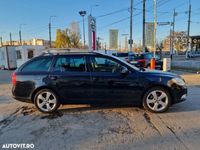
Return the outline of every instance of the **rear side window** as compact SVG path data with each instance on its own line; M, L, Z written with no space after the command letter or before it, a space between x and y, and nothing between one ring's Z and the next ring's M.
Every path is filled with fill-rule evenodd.
M26 65L22 68L22 72L33 72L44 71L48 71L51 64L52 58L48 57L49 58L45 57L47 58L39 58L35 60L32 61Z
M86 71L86 67L85 58L84 56L65 56L57 58L57 60L54 67L54 71L67 72L84 72Z

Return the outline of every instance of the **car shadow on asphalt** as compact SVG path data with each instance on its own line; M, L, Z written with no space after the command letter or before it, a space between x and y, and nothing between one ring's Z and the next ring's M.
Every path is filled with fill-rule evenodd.
M56 111L56 112L49 114L47 114L43 116L41 116L41 119L53 119L61 117L64 115L71 114L76 114L76 113L78 114L90 111L99 111L108 110L126 108L130 108L134 111L138 112L139 111L143 111L144 113L144 110L138 107L131 105L90 105L92 106L88 105L86 106L78 107L68 108L64 107L66 108L61 108Z

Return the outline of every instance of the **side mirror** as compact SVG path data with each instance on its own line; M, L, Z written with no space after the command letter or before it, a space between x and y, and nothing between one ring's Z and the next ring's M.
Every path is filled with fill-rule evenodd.
M125 67L122 67L121 70L121 74L124 75L128 75L129 74L129 70Z

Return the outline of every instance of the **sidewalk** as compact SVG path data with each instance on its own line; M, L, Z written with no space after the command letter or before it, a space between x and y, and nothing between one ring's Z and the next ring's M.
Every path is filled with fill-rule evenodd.
M172 61L172 67L176 69L183 69L196 71L200 71L200 57L198 58L192 59L188 59L184 58L184 59L177 58L175 57Z

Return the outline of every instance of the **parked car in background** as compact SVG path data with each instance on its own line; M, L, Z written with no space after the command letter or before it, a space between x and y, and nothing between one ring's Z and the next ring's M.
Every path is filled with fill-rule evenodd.
M154 57L154 54L151 52L145 52L147 53L142 53L138 54L140 53L136 54L136 53L132 55L131 56L131 60L128 62L131 63L133 65L137 66L135 67L144 68L149 68L150 66L151 59ZM163 61L161 60L159 55L157 53L155 56L156 63L155 69L160 70L162 70L163 66Z
M14 72L12 76L12 93L14 98L21 101L34 103L38 110L45 113L50 113L56 111L61 104L121 104L128 104L143 105L144 108L152 112L164 112L173 104L186 100L187 92L187 88L183 79L179 76L175 74L158 71L152 71L145 69L141 70L134 66L114 56L92 52L77 52L75 53L48 53L32 59L25 63Z
M120 52L113 54L113 55L121 59L122 60L127 61L125 62L129 62L129 53L127 52ZM132 53L131 54L132 56Z

